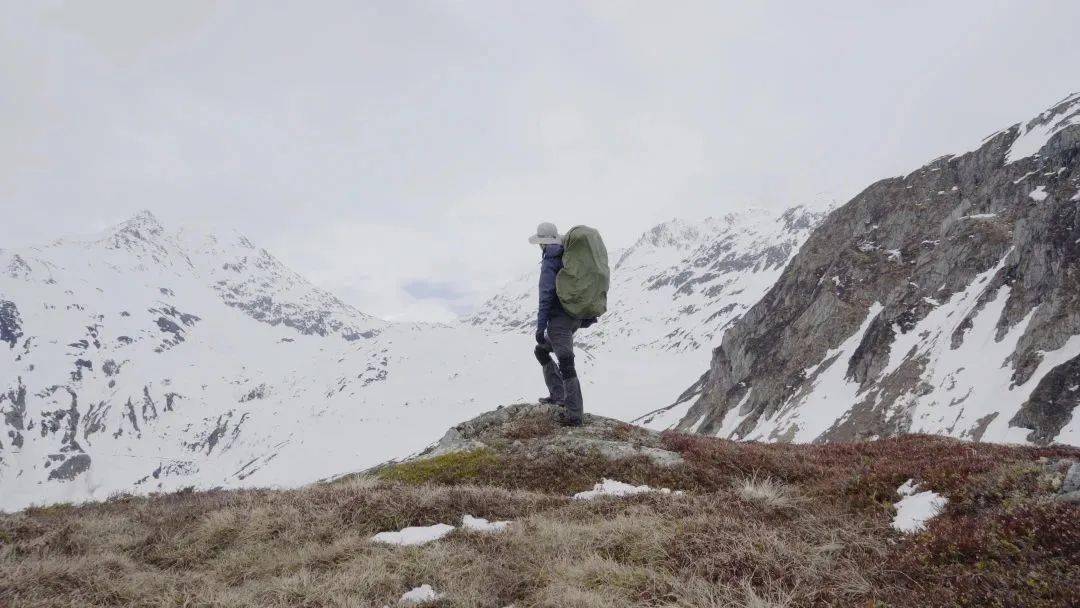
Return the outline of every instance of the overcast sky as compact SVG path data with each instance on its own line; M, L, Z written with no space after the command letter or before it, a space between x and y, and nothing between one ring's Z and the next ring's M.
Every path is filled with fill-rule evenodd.
M444 319L474 306L498 284L528 268L539 252L524 241L539 221L598 226L611 247L625 246L652 224L677 216L697 218L755 205L778 209L799 203L847 199L876 179L905 173L944 153L972 149L983 136L1037 113L1080 87L1080 1L641 2L362 1L248 2L105 0L70 2L0 0L0 247L19 246L99 229L149 208L168 226L192 223L238 229L303 274L369 313L400 319Z

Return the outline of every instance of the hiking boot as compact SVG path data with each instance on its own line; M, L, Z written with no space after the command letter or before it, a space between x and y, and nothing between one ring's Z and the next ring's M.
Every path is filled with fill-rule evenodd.
M563 408L563 404L559 403L555 398L548 396L546 397L540 397L538 400L539 403L545 405L558 405Z

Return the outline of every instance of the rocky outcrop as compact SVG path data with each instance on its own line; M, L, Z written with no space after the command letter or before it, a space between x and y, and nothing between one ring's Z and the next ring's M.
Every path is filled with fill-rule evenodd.
M564 428L554 423L558 406L530 403L522 403L498 408L453 427L435 444L414 458L422 458L438 456L450 453L488 448L498 448L507 452L533 455L559 453L584 454L595 452L609 459L616 459L643 456L660 466L673 466L683 462L680 454L661 448L660 434L613 419L586 413L582 427Z
M784 441L854 440L910 432L932 432L979 440L1079 443L1080 426L1073 415L1080 393L1080 95L1073 95L1033 120L991 135L976 151L938 159L907 176L880 180L832 213L816 229L767 294L727 331L712 358L711 367L678 428L723 436Z

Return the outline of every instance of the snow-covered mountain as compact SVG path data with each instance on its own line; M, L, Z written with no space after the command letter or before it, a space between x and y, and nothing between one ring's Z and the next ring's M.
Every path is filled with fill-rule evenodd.
M973 440L1080 444L1080 263L1080 94L1074 94L1032 119L997 132L971 152L938 159L904 177L889 178L873 184L822 222L768 293L725 333L704 381L664 415L683 416L678 428L727 437L787 441L849 440L911 432L939 433Z
M824 211L798 206L779 213L753 208L697 222L674 220L658 225L645 233L631 247L614 253L608 312L596 326L578 333L576 341L588 363L581 376L587 384L586 403L602 413L628 419L670 403L681 390L701 376L700 371L708 360L708 349L718 341L723 331L766 293L805 239L824 216ZM464 322L496 332L514 332L531 335L535 327L539 255L536 266L493 296ZM657 425L675 423L661 416L651 423Z
M293 485L364 467L420 449L448 425L487 409L491 403L533 398L540 385L529 337L492 335L469 327L387 323L358 311L311 284L239 234L225 238L190 230L166 231L150 213L145 213L94 238L58 241L47 246L0 252L0 510L36 503L106 497L113 492L166 490L189 486Z

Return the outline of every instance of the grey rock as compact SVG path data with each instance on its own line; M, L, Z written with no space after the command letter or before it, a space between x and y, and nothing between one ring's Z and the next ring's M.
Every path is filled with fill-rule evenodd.
M91 457L83 452L66 459L59 467L49 472L48 480L54 480L69 481L73 479L90 468L91 462Z
M1069 503L1080 504L1080 491L1074 491L1069 493L1061 494L1057 499Z
M659 466L670 467L684 463L682 456L675 452L667 450L615 441L592 440L580 443L584 447L597 449L602 455L610 459L621 459L640 455L648 458Z
M1080 462L1073 462L1067 472L1061 487L1060 491L1062 494L1066 494L1080 492Z

